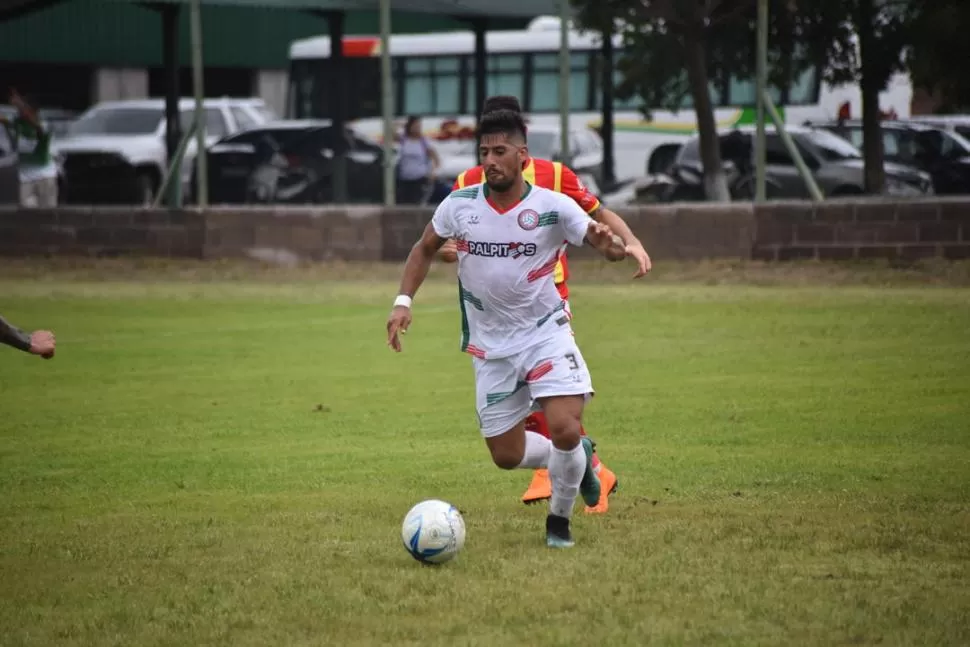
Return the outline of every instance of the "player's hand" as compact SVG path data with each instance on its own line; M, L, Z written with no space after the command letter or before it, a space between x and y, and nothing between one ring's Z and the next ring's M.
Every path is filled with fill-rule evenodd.
M49 359L53 357L55 352L55 336L51 331L42 330L34 331L30 336L30 345L29 352L33 354L41 356L45 359Z
M611 229L608 225L595 221L590 223L587 230L586 239L593 247L605 254L609 248L613 243L614 235Z
M633 278L639 278L647 274L652 268L652 262L647 252L641 244L625 245L625 250L626 256L633 258L637 263L638 268Z
M399 335L406 334L408 328L411 322L411 308L403 306L395 306L391 312L387 323L388 339L388 344L395 352L401 352L402 348Z

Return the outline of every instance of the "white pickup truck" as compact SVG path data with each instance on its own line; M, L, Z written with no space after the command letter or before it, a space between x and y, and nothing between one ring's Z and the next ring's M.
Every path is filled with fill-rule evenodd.
M104 102L94 105L78 117L67 133L54 141L53 150L64 170L66 180L61 203L100 204L120 203L149 204L153 201L168 166L166 138L165 104L163 98ZM227 135L277 119L260 98L217 98L204 100L206 143L210 145ZM183 134L194 118L195 104L192 98L182 98L179 102L180 124ZM187 188L197 144L194 137L187 146L180 179L183 188Z

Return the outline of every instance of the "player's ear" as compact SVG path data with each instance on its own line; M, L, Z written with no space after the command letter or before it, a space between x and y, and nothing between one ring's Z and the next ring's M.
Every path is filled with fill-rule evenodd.
M525 162L529 157L528 149L528 145L524 144L523 146L518 149L518 157L520 162Z

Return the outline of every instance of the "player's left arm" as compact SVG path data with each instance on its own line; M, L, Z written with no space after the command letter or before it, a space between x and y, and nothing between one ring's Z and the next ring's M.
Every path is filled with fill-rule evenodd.
M55 349L55 339L52 332L44 330L35 331L31 333L24 332L0 316L0 343L5 344L31 354L39 355L47 359L53 357Z
M651 270L652 264L651 260L640 240L634 234L628 225L618 214L602 205L601 201L581 183L578 177L569 167L563 166L561 174L560 184L561 192L571 198L595 220L608 226L614 233L620 237L627 249L626 253L637 261L638 269L635 278L641 277Z

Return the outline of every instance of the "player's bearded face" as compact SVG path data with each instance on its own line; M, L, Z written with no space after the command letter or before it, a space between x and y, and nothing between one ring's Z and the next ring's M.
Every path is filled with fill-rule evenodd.
M492 190L498 192L505 192L514 185L522 171L522 165L528 155L524 142L511 138L506 134L483 135L481 140L479 152L487 186Z

